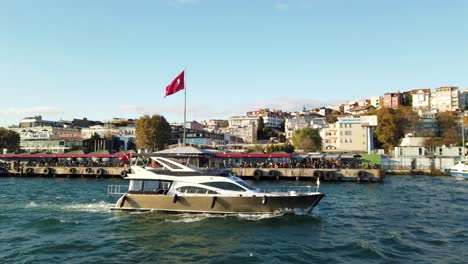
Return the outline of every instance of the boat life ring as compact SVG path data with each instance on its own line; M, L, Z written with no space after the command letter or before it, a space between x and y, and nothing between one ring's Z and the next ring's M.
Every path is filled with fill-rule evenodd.
M262 199L262 204L266 205L267 203L267 197L265 194Z
M121 177L126 177L127 175L127 171L126 170L122 170L120 174Z
M333 176L333 172L331 171L326 171L324 177L324 179L328 181L332 180Z
M45 175L49 175L50 171L50 169L48 168L44 168L43 171L44 176Z
M258 169L256 169L253 174L255 179L258 180L259 180L262 175L262 171Z
M34 170L31 168L27 168L26 171L27 174L32 174Z
M313 172L313 176L315 180L320 179L318 178L323 178L323 172L319 170L316 170Z
M76 169L74 168L70 168L69 171L70 174L75 174L76 173Z
M366 175L366 172L364 171L360 171L357 173L357 177L358 181L360 181L364 179Z
M85 171L87 173L91 173L94 171L90 168L86 168Z
M270 170L268 173L268 175L272 177L276 175L276 171L274 170Z
M100 176L104 174L104 170L102 168L98 168L100 169L97 169L96 173L99 177Z

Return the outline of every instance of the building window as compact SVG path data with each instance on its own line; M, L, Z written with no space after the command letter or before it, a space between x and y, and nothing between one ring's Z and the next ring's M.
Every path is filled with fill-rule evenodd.
M351 135L351 131L345 131L345 135L349 135L347 136Z

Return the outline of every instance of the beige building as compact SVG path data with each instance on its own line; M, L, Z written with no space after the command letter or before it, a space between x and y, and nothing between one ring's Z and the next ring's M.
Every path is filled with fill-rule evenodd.
M430 89L416 89L411 91L412 99L412 106L413 110L422 110L429 109L430 107L430 101L431 93Z
M341 152L366 152L368 149L368 138L367 127L361 127L361 118L349 118L347 117L343 118L339 117L337 122L329 125L329 127L322 129L321 135L323 139L322 150L328 152L332 151Z
M457 110L460 106L459 101L459 92L458 87L452 86L443 86L445 87L440 87L436 89L434 93L431 94L431 108L440 112L453 111Z

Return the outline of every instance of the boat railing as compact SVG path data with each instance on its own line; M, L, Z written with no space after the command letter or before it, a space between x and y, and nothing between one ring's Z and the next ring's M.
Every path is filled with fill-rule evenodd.
M317 192L317 186L312 186L306 185L308 186L274 186L262 187L260 192L265 194L270 193L286 194L292 196L300 195L309 194Z
M107 193L110 195L121 195L126 193L128 189L128 186L126 185L108 185Z

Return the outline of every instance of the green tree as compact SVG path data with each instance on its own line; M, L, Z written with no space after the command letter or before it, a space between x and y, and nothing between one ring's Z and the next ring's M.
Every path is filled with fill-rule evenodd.
M322 139L319 133L319 129L315 129L308 127L300 129L296 130L295 130L291 138L291 140L295 148L300 149L306 152L308 152L321 151L322 147Z
M137 120L135 129L136 137L136 142L137 148L148 148L154 151L164 149L165 145L169 144L171 136L171 129L169 124L163 116L159 115L154 115L150 117L149 115L144 115Z
M4 128L0 128L0 149L7 149L8 152L15 152L19 150L19 146L20 138L19 134L17 132L7 129Z

